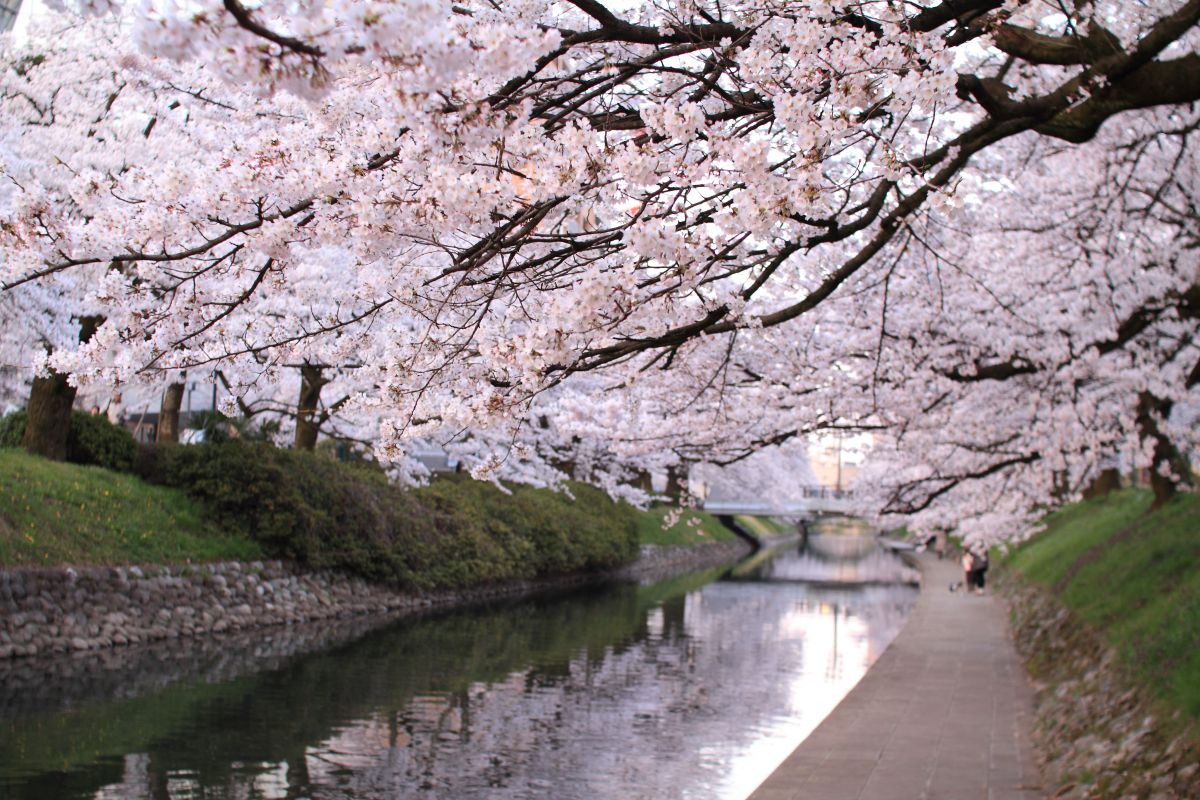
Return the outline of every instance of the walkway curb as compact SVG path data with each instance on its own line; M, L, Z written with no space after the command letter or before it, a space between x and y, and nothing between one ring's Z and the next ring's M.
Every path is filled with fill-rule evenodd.
M752 794L749 800L1036 800L1042 797L1041 780L1032 747L1033 691L1007 631L1007 609L998 598L946 591L948 586L963 577L956 563L926 553L916 558L922 573L923 587L906 626L860 682L810 736Z

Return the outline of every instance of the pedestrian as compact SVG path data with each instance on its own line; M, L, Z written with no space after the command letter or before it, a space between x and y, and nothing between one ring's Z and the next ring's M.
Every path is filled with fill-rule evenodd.
M965 590L969 592L974 588L975 573L973 568L974 560L974 555L971 550L967 549L963 551L962 566L964 574L964 582Z
M972 571L974 574L974 584L977 594L983 594L985 585L986 575L989 566L987 552L981 549L974 554L972 558Z

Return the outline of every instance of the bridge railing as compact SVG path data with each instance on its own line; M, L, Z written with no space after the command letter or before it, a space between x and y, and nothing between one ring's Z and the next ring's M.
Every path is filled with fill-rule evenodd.
M851 499L855 496L853 490L822 487L803 487L803 497L808 498L833 499L837 500L846 499Z
M837 513L849 511L854 494L852 490L836 489L821 487L804 487L801 499L781 505L771 504L755 500L726 499L705 501L702 506L705 511L716 514L732 514L767 516L775 515L784 516L800 516L816 513Z

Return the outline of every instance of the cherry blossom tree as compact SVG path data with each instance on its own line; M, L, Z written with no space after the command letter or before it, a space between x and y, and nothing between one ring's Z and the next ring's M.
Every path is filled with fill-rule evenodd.
M83 5L102 19L57 30L8 53L4 84L2 282L6 294L73 281L87 288L73 305L102 307L106 320L86 343L56 348L48 364L77 381L122 382L159 371L218 366L239 396L300 364L354 368L357 389L339 410L376 428L381 456L399 458L407 440L432 440L475 449L478 467L549 481L569 462L617 465L732 460L819 429L879 429L883 447L912 470L882 501L893 511L968 516L984 506L964 487L1012 479L1036 461L1072 489L1122 446L1171 439L1171 407L1189 396L1183 370L1191 280L1178 232L1187 230L1190 172L1171 182L1147 212L1119 166L1142 142L1184 154L1189 104L1200 98L1199 1L1163 3L1071 2L1060 5L994 0L613 4L527 0L512 3L264 2L224 2ZM1009 493L1013 520L1047 498L1049 488ZM1069 417L1073 423L1014 446L1002 436ZM1062 238L1049 226L1090 214L1104 239L1080 226ZM1110 188L1113 200L1085 211L1079 198ZM1014 166L1021 158L1053 161L1044 174ZM962 442L935 441L946 424L960 427ZM936 459L914 430L950 451ZM1122 363L1131 377L1119 387L1107 376ZM1128 225L1147 222L1147 236L1128 238Z
M1200 379L1200 263L1195 252L1200 232L1200 161L1195 150L1196 112L1163 110L1116 125L1083 148L1064 149L1031 139L988 174L1006 181L981 190L977 211L958 217L957 224L969 223L970 236L931 225L922 230L917 257L924 267L890 274L882 307L935 287L943 302L922 305L923 314L886 314L877 326L884 354L877 364L883 378L871 388L886 397L877 412L888 420L887 458L878 458L872 482L881 507L898 513L918 513L934 525L961 521L967 509L995 533L1028 530L1029 513L1077 494L1109 467L1148 467L1158 506L1192 478L1183 454L1198 442L1186 408L1195 407ZM1037 208L1039 217L1021 216L1020 208ZM1001 508L1012 518L998 525Z

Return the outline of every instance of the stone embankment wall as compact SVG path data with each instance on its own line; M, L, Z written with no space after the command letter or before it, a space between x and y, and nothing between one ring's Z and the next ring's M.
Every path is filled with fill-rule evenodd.
M37 569L0 571L0 659L43 654L98 650L130 644L234 632L268 626L364 615L398 615L440 608L449 608L501 597L514 597L617 578L632 579L702 568L733 559L746 550L741 542L685 548L645 548L639 561L614 573L579 573L544 579L424 593L401 593L348 575L330 572L304 573L282 562L224 563L178 566Z
M22 715L85 707L95 702L137 698L179 683L216 684L285 667L301 656L322 652L353 642L373 631L387 626L405 614L397 612L328 619L231 631L216 635L168 639L129 646L0 660L0 719L19 719Z
M618 579L646 581L662 580L675 575L712 568L747 556L753 551L753 545L742 540L686 546L666 546L646 545L642 547L638 560L631 564L614 572L613 576Z
M1051 594L1023 584L1013 576L1001 576L998 586L1010 604L1016 646L1026 661L1036 687L1036 738L1045 777L1050 781L1048 795L1065 800L1099 800L1103 798L1145 798L1149 800L1193 800L1200 797L1200 753L1191 737L1177 712L1165 720L1155 702L1123 675L1116 655L1101 639L1099 635L1071 615Z

